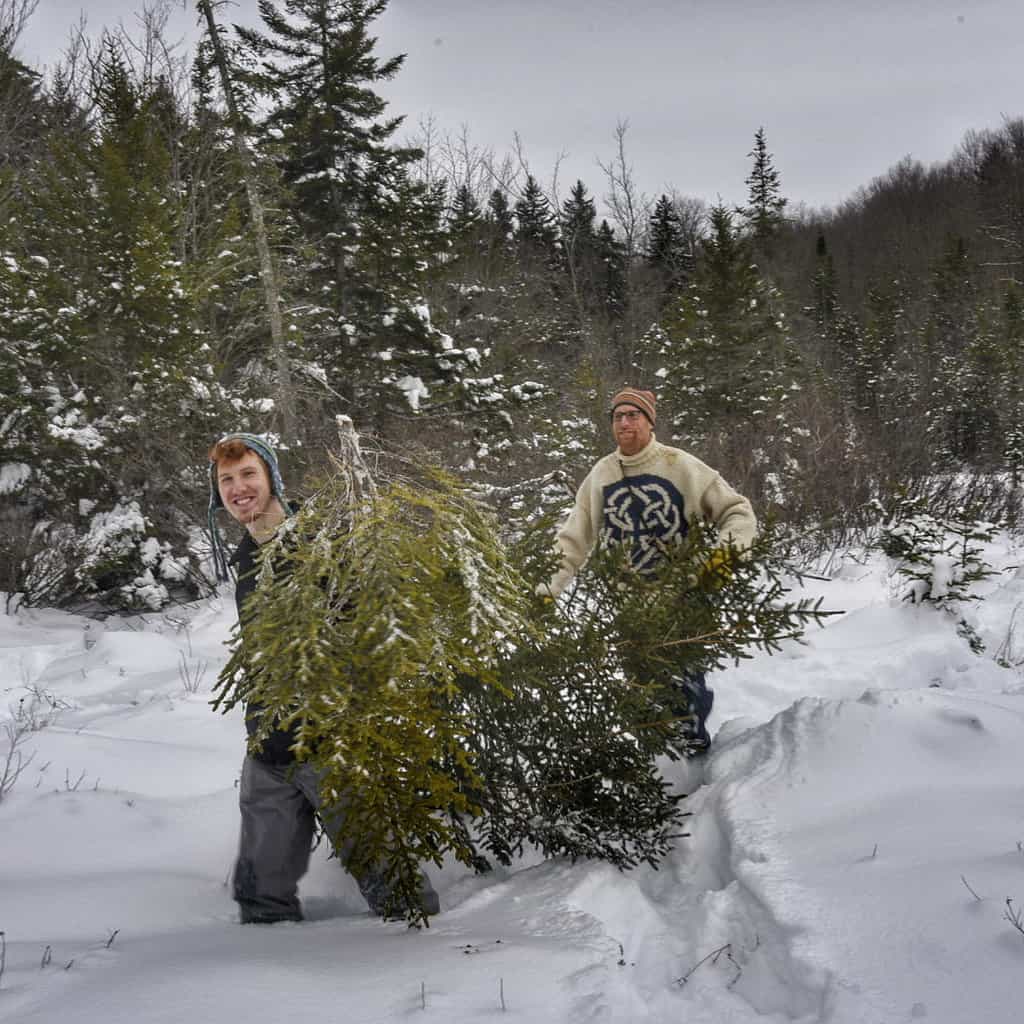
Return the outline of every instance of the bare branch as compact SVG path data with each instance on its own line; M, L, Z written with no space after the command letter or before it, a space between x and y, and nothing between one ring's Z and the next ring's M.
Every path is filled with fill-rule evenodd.
M967 881L964 875L961 875L961 880L964 885L971 894L977 901L981 902L982 899L977 893L970 885Z
M706 962L710 961L716 965L719 958L724 954L732 965L736 968L737 973L728 986L732 987L742 974L742 969L732 955L731 942L723 946L711 952L700 960L685 974L675 981L680 986L684 986L699 967Z
M25 723L14 716L11 720L4 723L4 731L6 738L6 750L0 771L0 803L13 788L21 774L32 763L36 754L35 750L26 757L20 748L31 731Z
M627 258L631 261L635 255L649 214L650 203L646 196L638 191L631 164L627 161L625 141L629 126L628 120L620 120L615 128L616 148L615 156L607 164L598 159L597 164L605 174L608 184L608 191L603 198L612 214L612 218L623 234Z
M27 23L34 13L38 5L39 0L0 0L0 52L10 53L14 48Z
M1020 908L1014 909L1012 898L1007 898L1006 903L1006 909L1004 912L1004 919L1008 921L1014 928L1024 936L1024 912Z

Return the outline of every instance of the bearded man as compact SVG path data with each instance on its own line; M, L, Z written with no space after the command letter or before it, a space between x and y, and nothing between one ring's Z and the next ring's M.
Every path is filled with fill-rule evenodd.
M556 536L562 563L544 590L556 599L598 544L622 544L628 547L631 566L640 573L654 572L665 551L683 540L694 517L713 523L724 546L716 555L724 560L726 550L741 551L752 543L758 526L749 501L732 488L717 471L685 451L660 443L654 433L657 417L655 393L627 386L613 396L609 409L610 425L617 449L597 462L579 487L571 514ZM683 753L690 757L706 752L711 742L706 724L715 698L702 673L683 671L673 681L678 694L677 715L684 725Z

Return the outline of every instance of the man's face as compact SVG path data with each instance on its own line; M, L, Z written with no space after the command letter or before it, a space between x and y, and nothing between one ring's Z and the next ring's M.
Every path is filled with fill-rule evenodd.
M272 492L268 469L262 459L254 451L248 451L236 460L221 459L217 464L216 476L218 489L222 501L229 514L240 523L246 526L277 517L280 513L280 504Z
M627 455L637 454L650 442L653 426L641 410L631 405L621 404L615 408L612 417L612 428L614 437L622 454Z

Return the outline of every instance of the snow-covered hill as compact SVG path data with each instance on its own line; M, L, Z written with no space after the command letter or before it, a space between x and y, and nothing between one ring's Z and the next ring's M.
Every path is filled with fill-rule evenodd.
M1015 549L1005 539L989 555L1002 572L964 612L988 647L978 656L956 632L954 620L935 609L893 604L883 562L849 559L815 589L840 615L773 658L760 656L716 676L716 744L702 780L687 777L686 766L665 764L666 775L690 790L691 833L659 869L620 874L603 864L526 860L513 871L475 878L456 865L433 873L445 910L423 933L370 919L354 885L320 849L302 890L308 921L298 925L239 927L227 884L237 829L236 787L243 746L241 721L213 713L207 704L232 618L231 599L210 601L164 616L92 622L62 613L24 610L0 619L0 699L37 723L18 751L34 757L0 807L0 925L6 949L0 988L0 1020L28 1024L132 1024L319 1020L362 1024L410 1019L458 1024L493 1019L539 1022L782 1022L1005 1024L1021 1019L1024 936L1009 920L1024 903L1024 686L1016 661L1024 658L1017 622L1024 595ZM0 772L7 741L0 732Z

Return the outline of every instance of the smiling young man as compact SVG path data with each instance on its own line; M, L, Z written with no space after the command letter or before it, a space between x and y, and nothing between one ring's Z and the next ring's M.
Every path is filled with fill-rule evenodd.
M694 517L713 522L721 539L742 550L753 542L757 523L749 501L726 483L719 473L685 451L662 444L655 438L656 396L650 391L625 387L611 399L609 414L617 450L599 460L581 484L570 516L556 536L562 563L546 588L554 598L561 593L598 544L621 543L628 547L633 568L642 573L654 571L666 548L683 540ZM711 742L705 725L714 700L701 673L684 673L677 682L682 698L680 710L693 718L686 754L704 752Z
M280 500L273 491L268 468L262 457L235 438L221 444L231 452L242 449L234 460L225 454L216 462L217 486L223 505L230 515L243 525L258 544L271 538L285 518L285 511Z
M296 738L291 731L279 728L271 732L244 760L240 785L241 834L234 874L234 897L239 906L241 923L271 923L303 920L297 885L309 866L316 820L319 816L328 835L336 834L343 821L341 805L324 806L316 772L310 764L297 762L291 748ZM237 576L235 595L241 629L241 643L246 643L246 603L255 590L260 546L271 540L292 510L287 501L275 451L261 436L237 432L221 438L210 450L210 527L218 578L227 580L229 566L234 566ZM401 908L389 907L390 888L382 871L372 870L355 879L371 910L381 916L388 910L400 917ZM222 508L247 532L229 562L221 549L213 515ZM438 914L439 898L424 875L421 882L420 903L427 914ZM246 725L250 738L256 733L258 706L246 707ZM352 843L334 849L343 865L348 864L353 848Z

